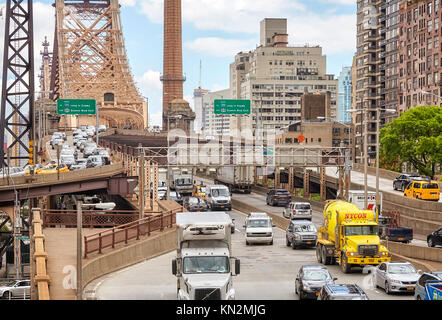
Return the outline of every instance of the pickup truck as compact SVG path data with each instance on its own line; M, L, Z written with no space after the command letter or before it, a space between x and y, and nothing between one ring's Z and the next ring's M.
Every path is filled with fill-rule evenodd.
M378 222L379 226L379 236L382 240L386 240L398 242L409 243L413 240L413 229L405 227L399 227L396 221L393 217L383 216L379 216Z

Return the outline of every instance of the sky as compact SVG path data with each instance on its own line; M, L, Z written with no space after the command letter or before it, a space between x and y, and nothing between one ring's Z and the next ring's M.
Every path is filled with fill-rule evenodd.
M327 57L327 73L334 74L337 78L343 66L351 66L353 55L356 49L356 0L182 0L183 28L183 71L187 79L184 85L184 97L193 106L193 90L199 86L200 78L200 61L202 61L202 69L201 84L202 88L214 91L229 88L229 64L234 61L235 53L253 50L259 43L259 22L265 18L288 18L289 45L319 45L323 47L323 52ZM150 125L161 125L161 116L162 104L161 99L162 85L159 79L162 72L163 40L163 0L120 0L121 8L121 17L126 49L131 69L137 86L143 95L149 99L149 113ZM47 36L52 46L54 34L54 15L53 0L34 0L34 43L36 74L39 69L41 59L39 54L44 37ZM3 39L4 27L4 9L0 20L0 39ZM3 52L3 40L0 44L1 55Z

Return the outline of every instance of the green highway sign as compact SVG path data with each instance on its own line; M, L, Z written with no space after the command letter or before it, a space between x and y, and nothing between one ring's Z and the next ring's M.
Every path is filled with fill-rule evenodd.
M96 100L92 99L57 99L57 114L62 115L96 115Z
M215 100L214 103L214 113L217 115L249 115L251 112L251 105L250 100Z

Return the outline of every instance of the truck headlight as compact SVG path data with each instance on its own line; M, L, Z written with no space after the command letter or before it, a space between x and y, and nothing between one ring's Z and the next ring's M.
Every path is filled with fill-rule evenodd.
M359 254L356 252L347 252L348 257L349 256L353 256L351 257L356 256Z
M251 237L253 235L251 233L247 233L246 235L247 237Z
M298 234L294 234L294 238L296 239L300 239L302 237Z
M303 290L307 291L311 291L311 288L308 286L304 284L303 286Z
M401 284L401 281L393 279L389 279L389 281L390 283Z

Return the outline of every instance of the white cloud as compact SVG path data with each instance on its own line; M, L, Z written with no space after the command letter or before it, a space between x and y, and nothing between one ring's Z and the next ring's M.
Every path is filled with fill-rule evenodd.
M160 71L148 70L143 75L139 77L135 77L135 80L138 84L142 93L145 95L149 95L153 93L154 92L161 92L162 88L162 84L160 80Z
M237 0L233 1L225 0L182 0L182 7L183 23L191 24L196 28L202 30L214 30L232 33L253 34L259 35L259 22L267 17L275 17L288 18L289 43L303 44L307 43L323 46L325 54L331 54L354 51L356 47L356 16L352 14L339 14L334 11L324 12L319 11L315 12L309 10L297 0L273 0L270 5L268 0ZM217 38L199 38L185 43L185 48L204 54L217 57L224 57L231 56L242 50L249 50L254 49L254 45L260 41L257 35L254 41L230 39ZM163 0L137 0L143 13L154 23L163 23ZM331 0L332 3L339 5L355 5L354 0Z
M212 56L220 58L228 57L232 57L241 51L248 51L254 48L256 43L253 39L251 40L244 40L228 39L213 37L208 37L204 38L198 38L192 41L184 42L184 48L194 51L200 54L208 56Z
M203 30L220 30L230 32L235 32L256 33L255 27L263 17L281 16L290 11L305 11L305 6L296 0L272 0L271 4L266 0L237 0L233 1L229 0L220 1L208 0L183 0L182 5L183 23L191 23L197 28ZM163 23L163 0L137 0L140 4L142 11L153 23Z
M136 0L119 0L120 5L123 7L127 6L132 7L136 5Z

